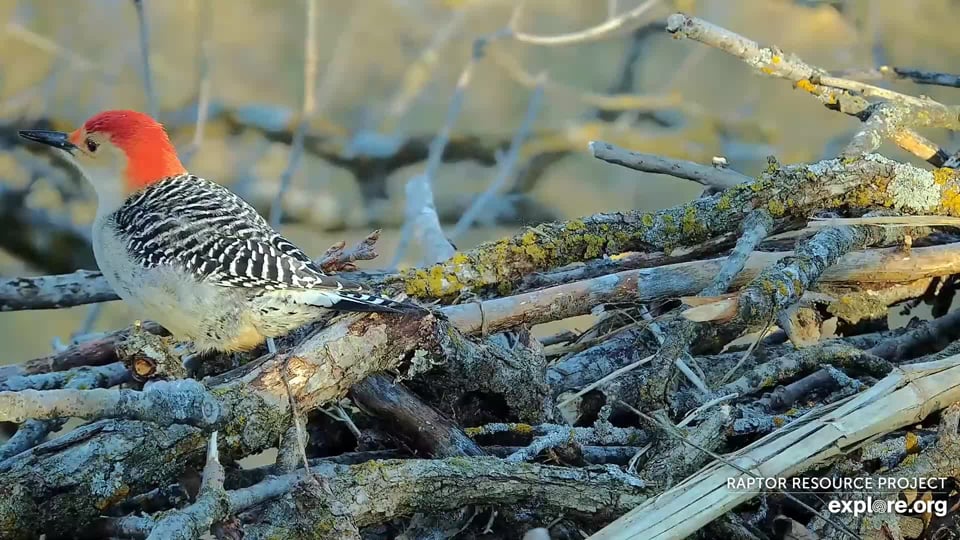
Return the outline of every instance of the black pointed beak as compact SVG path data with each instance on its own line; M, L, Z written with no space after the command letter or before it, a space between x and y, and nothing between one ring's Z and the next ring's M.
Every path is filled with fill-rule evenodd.
M60 149L72 154L77 148L69 139L69 135L63 132L46 130L20 130L19 135L26 139L44 144L55 148Z

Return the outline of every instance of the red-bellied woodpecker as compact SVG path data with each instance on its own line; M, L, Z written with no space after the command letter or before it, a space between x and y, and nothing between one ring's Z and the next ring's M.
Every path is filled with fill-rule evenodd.
M148 115L133 111L108 111L97 114L72 133L35 130L19 131L22 137L57 148L67 155L97 191L98 206L92 234L96 263L117 294L135 310L165 326L178 340L190 340L197 351L239 351L252 349L269 338L281 336L321 316L325 310L398 312L421 308L375 296L358 285L323 273L302 250L281 236L247 202L220 185L186 172L163 127Z

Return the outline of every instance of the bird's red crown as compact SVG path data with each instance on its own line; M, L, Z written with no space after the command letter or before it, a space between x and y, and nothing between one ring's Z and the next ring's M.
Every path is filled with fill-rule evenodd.
M70 141L82 148L86 137L90 134L98 133L108 136L111 143L123 151L127 157L127 167L125 173L126 188L130 191L135 191L169 176L184 174L186 170L179 160L175 149L162 125L147 114L131 110L112 110L96 114L70 135Z

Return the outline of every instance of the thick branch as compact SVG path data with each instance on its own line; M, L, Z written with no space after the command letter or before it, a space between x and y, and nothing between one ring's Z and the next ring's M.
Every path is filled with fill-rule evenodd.
M398 382L383 374L376 374L366 378L351 389L351 395L360 407L388 421L394 429L398 429L411 444L415 448L430 456L443 457L485 455L482 449L475 443L453 422L428 405Z
M778 312L796 303L809 288L818 281L824 272L842 257L851 251L882 243L894 243L910 233L908 228L890 230L877 227L856 226L823 229L798 248L794 256L782 259L764 271L740 292L738 306L740 322L750 324L758 324L769 320Z
M495 458L453 458L444 460L395 460L373 461L351 466L320 462L312 465L309 475L303 470L266 479L250 487L226 492L230 513L239 513L267 503L257 514L257 520L244 528L244 538L252 539L309 537L319 534L331 537L339 527L365 527L421 512L435 513L476 504L509 505L527 504L545 518L564 513L603 523L646 499L643 482L613 466L594 466L581 469L508 462ZM154 517L129 516L102 520L98 533L103 535L142 534L154 527ZM314 479L322 480L329 490L317 488Z
M171 382L161 381L153 383L143 391L120 389L97 389L81 390L69 389L38 391L30 389L0 392L0 421L19 422L26 418L43 419L53 419L63 417L73 417L89 419L110 418L123 418L157 422L163 424L183 423L200 426L211 426L220 420L222 412L218 400L205 389L202 384L192 379Z
M48 276L12 278L0 281L0 311L8 311L38 309L54 309L92 303L111 301L119 298L99 271L80 270L74 273Z
M488 350L466 339L446 323L431 316L363 315L345 315L302 339L283 354L266 356L233 372L206 380L208 390L194 380L154 383L143 392L94 390L82 396L62 391L16 393L37 400L19 401L13 396L4 396L11 404L4 408L10 418L37 412L49 417L78 414L94 409L107 414L169 422L176 421L215 426L223 435L222 450L231 455L248 455L273 446L289 426L290 395L304 413L343 396L351 387L372 373L403 367L400 363L410 356L427 366L439 359L448 363L479 362ZM68 531L88 522L116 500L154 488L157 483L170 483L179 469L169 450L173 445L185 458L201 449L204 442L198 429L179 423L164 429L155 424L129 420L124 422L102 421L13 457L0 468L0 485L5 485L8 493L17 493L15 506L0 507L0 522L10 527L9 531ZM116 484L104 485L91 476L106 468L124 469ZM43 397L82 399L65 403L69 409L44 405ZM39 486L32 471L49 471ZM144 453L128 451L130 445L146 448ZM47 512L40 509L61 506L63 511ZM63 470L73 471L65 475L52 473ZM83 399L93 401L85 410ZM76 470L89 471L78 478Z
M421 511L439 512L476 504L510 505L521 503L529 505L545 516L564 513L602 522L645 500L642 481L622 472L617 467L565 468L519 463L508 463L496 458L475 458L465 462L461 457L440 461L411 460L378 462L350 467L338 466L331 472L317 471L327 478L333 494L328 496L321 491L303 486L292 491L292 498L276 499L263 513L270 517L246 529L249 538L296 537L315 532L319 524L348 519L361 528ZM341 501L340 505L329 505L327 501ZM300 478L291 478L289 482L296 483Z
M120 361L102 366L85 366L62 371L56 371L24 376L16 376L0 381L0 393L13 392L29 389L36 390L46 390L62 388L69 384L76 385L75 388L111 387L124 381L130 376L126 368Z
M224 377L207 379L209 390L194 380L154 383L142 393L114 390L92 390L86 399L105 397L104 401L90 404L108 414L169 422L171 416L198 425L215 425L222 435L221 449L229 455L249 455L273 446L289 425L289 394L305 412L344 395L351 386L369 374L396 366L412 348L423 347L435 355L455 359L466 343L449 341L455 332L430 317L412 318L355 315L341 318L305 339L281 356L268 356ZM199 429L180 423L163 428L152 422L101 420L0 463L0 482L9 504L0 506L1 535L39 533L70 534L131 493L140 493L173 482L188 459L202 449L206 439ZM68 401L71 410L47 408L47 417L78 414L79 404ZM120 471L107 482L98 479L104 470ZM26 414L29 403L11 401ZM34 472L44 470L43 482L37 482ZM49 392L59 398L64 391Z
M588 313L596 304L629 301L649 301L692 295L704 289L722 268L725 258L719 258L626 271L504 298L444 307L441 311L455 327L468 334L499 331L520 324L532 325ZM960 273L960 260L957 256L958 243L912 249L908 259L898 255L903 253L900 248L874 249L850 253L843 257L820 277L820 282L839 283L867 282L880 283L907 282L919 279ZM66 370L76 366L105 364L117 360L115 346L126 337L128 330L123 330L96 340L73 346L62 352L29 362L0 367L0 382L17 376ZM743 286L771 264L795 253L791 252L753 252L747 260L743 269L732 282L734 287Z
M700 324L692 320L671 317L664 324L666 336L662 338L660 351L654 357L651 366L652 373L643 388L643 394L652 397L663 396L670 386L675 366L702 392L707 393L708 389L705 382L692 372L685 359L698 341L705 338L717 329L711 326ZM707 287L697 294L706 297L723 294L729 288L737 274L741 273L751 253L767 235L773 224L772 218L767 211L762 209L751 212L744 222L744 230L730 256L726 258L720 270ZM723 440L719 437L709 437L702 441L706 444L719 445Z

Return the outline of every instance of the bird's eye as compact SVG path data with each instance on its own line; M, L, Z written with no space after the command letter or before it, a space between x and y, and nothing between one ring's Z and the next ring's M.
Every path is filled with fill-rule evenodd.
M93 153L97 150L99 145L96 142L89 138L85 139L85 144L89 152Z

